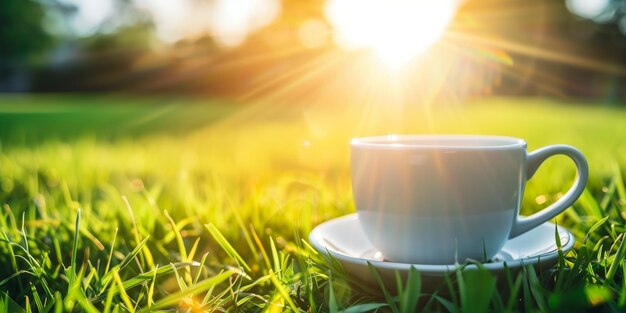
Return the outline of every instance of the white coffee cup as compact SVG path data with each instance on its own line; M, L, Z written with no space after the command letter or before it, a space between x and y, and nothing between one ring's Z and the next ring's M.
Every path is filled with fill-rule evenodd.
M583 191L588 177L587 161L580 151L570 146L562 145L551 145L528 154L526 142L518 138L492 136L438 135L389 135L353 139L351 143L351 169L353 193L360 223L373 246L380 250L385 259L396 262L420 264L452 264L470 259L481 261L492 258L503 246L508 239L513 238L551 219L573 204ZM527 217L518 216L526 181L530 179L544 160L556 154L566 155L576 163L578 173L576 181L569 191L557 201L544 210Z

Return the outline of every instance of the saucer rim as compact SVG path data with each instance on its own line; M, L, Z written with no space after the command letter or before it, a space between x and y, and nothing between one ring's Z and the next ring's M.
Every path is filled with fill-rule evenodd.
M310 243L319 253L328 254L341 261L365 266L369 263L378 268L396 270L408 270L412 267L423 273L447 273L461 268L470 269L475 269L478 267L474 264L430 264L404 263L381 261L347 255L338 251L330 250L322 242L320 234L322 228L328 227L331 224L354 220L358 223L358 215L355 213L331 219L320 224L313 228L308 237ZM558 249L552 251L528 257L506 261L487 263L481 265L486 269L491 271L502 270L506 264L507 268L514 269L528 265L533 265L555 261L559 254ZM573 234L565 228L548 221L541 225L549 225L552 227L556 226L559 233L567 235L567 242L562 243L561 250L564 254L568 252L573 248L575 241Z

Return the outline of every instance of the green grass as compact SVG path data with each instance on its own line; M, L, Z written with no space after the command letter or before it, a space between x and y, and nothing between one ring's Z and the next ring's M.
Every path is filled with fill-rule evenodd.
M103 97L57 95L36 97L1 96L0 104L0 307L10 312L105 312L174 310L191 311L264 312L298 311L311 312L412 312L416 310L466 312L487 311L623 311L626 307L625 223L626 111L597 106L530 99L493 99L472 101L462 106L423 109L353 104L236 104L203 99ZM333 262L312 251L305 239L316 224L354 211L349 180L349 138L382 133L475 133L508 135L526 138L531 150L554 142L578 146L589 159L591 174L588 189L578 202L555 220L570 229L578 239L574 250L561 258L555 267L537 273L531 268L499 280L484 271L455 273L437 294L421 294L419 272L412 271L406 285L400 284L398 295L353 282ZM523 202L523 213L529 214L553 202L574 180L574 166L564 157L549 160L529 183Z

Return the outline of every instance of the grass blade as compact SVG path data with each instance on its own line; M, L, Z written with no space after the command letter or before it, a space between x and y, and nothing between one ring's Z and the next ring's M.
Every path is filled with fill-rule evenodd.
M270 271L270 280L280 294L289 305L294 312L300 312L300 311L295 304L289 295L289 294L283 285L272 271Z
M167 219L169 222L176 239L177 244L179 252L181 259L181 261L186 261L188 260L187 255L187 251L181 234L176 224L169 214L167 210L164 210L164 214Z
M154 301L153 296L154 298L154 287L156 282L157 276L159 270L159 266L157 264L155 270L153 270L153 275L151 283L148 291L147 300L148 308L149 308L153 305Z
M142 249L150 238L150 236L146 236L128 255L126 255L120 264L116 265L113 269L105 274L102 279L103 288L102 288L101 292L103 292L105 287L113 280L113 274L114 270L120 271L130 264L132 261Z
M544 296L546 293L542 288L536 273L532 266L528 266L527 276L528 278L530 290L537 305L541 311L546 312L549 310L546 304Z
M104 273L108 273L113 255L114 250L116 241L117 239L118 229L116 226L115 230L111 244L111 246L109 254L105 268Z
M462 272L462 275L457 274L459 283L459 289L463 311L468 312L487 312L490 301L491 302L496 285L496 278L489 271L481 269L476 270L466 270Z
M626 305L626 281L622 281L622 285L620 291L618 301L618 306L623 309ZM621 263L622 271L622 277L626 277L626 261L622 259Z
M624 236L622 233L620 244L615 255L614 260L611 265L605 279L605 285L609 285L608 284L613 282L613 280L614 276L617 271L619 266L620 266L621 262L624 258L624 254L626 253L625 244L624 244L626 241Z
M403 291L400 295L400 311L403 313L411 313L416 311L418 302L420 297L421 283L420 274L414 266L411 266L408 273L407 278L406 285Z
M358 313L373 312L377 312L382 308L388 306L388 304L384 303L364 303L362 304L357 304L340 311L340 313Z
M126 310L132 313L134 313L134 306L130 298L126 292L126 290L120 277L117 270L116 269L113 273L114 280L117 285L117 290L120 297L124 303L126 307Z
M586 214L586 215L591 216L599 220L603 218L604 214L598 203L589 190L586 187L583 192L577 201L580 205Z
M34 301L38 312L42 312L44 311L44 307L40 297L35 286L31 283L30 285Z
M608 220L610 216L606 216L595 223L592 226L588 231L583 240L583 244L585 244L590 236L595 233L596 230L601 226Z
M516 306L520 298L518 295L522 284L522 280L525 279L524 275L518 274L512 286L513 287L509 289L509 297L508 301L506 305L507 309L507 311L512 312L518 310L515 310L517 306Z
M135 287L152 280L153 285L156 277L158 277L172 273L176 269L186 267L197 266L197 263L193 262L180 262L178 263L174 263L170 266L158 267L153 270L140 274L132 278L126 280L122 282L122 285L126 291ZM102 294L91 300L94 302L99 302L105 300L105 296L106 295ZM113 292L113 296L119 294L119 290Z
M151 307L150 307L149 311L153 311L160 310L166 308L171 307L179 303L184 299L189 296L197 294L204 291L229 279L233 274L238 276L241 274L239 270L231 269L210 278L202 281L195 285L183 291L178 292L167 296L158 301ZM149 312L147 308L139 311L140 313Z
M266 267L268 270L272 268L270 259L264 247L253 226L251 224L250 226L251 233L252 235L254 240L260 251Z
M434 296L439 303L444 306L445 309L449 312L454 313L458 313L462 311L452 302L442 297L438 296Z
M383 293L385 300L389 306L389 307L393 313L400 313L400 311L395 301L386 287L380 275L375 267L369 262L367 262L370 272L374 277L376 281L381 289Z
M273 268L273 272L278 275L280 275L281 271L281 264L276 247L274 241L272 237L270 237L270 249L272 256Z
M196 276L193 281L193 284L196 284L199 280L204 268L208 255L208 253L205 253L202 257L202 258L199 265L198 266L198 270Z
M70 265L71 269L71 277L69 277L70 282L69 284L71 287L74 283L74 280L76 276L76 270L77 272L76 263L76 256L78 252L78 246L79 234L81 215L81 209L79 208L78 207L75 221L75 225L74 240L73 245Z
M330 313L338 313L339 311L339 307L336 300L333 284L332 275L333 274L329 273L328 288L329 286L329 299L328 304Z
M248 271L252 270L245 261L237 252L221 233L213 224L207 224L205 226L212 236L217 242L232 259L236 261L238 265L244 267Z

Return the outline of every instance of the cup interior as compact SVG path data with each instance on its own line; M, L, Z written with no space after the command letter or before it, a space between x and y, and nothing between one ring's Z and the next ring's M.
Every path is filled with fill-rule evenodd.
M450 148L461 149L510 148L524 146L526 145L525 141L519 138L499 136L461 135L388 135L382 136L356 138L352 140L353 147L380 148Z

